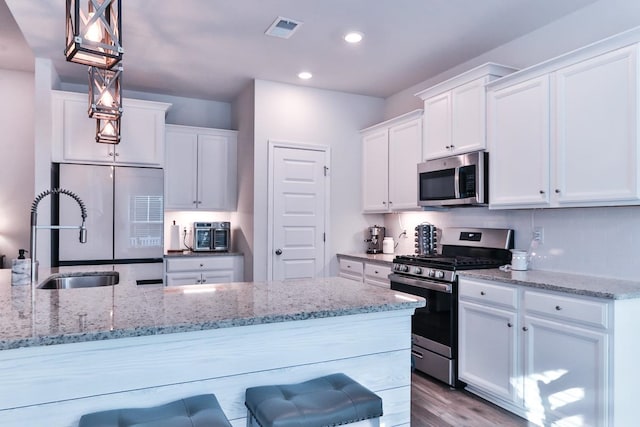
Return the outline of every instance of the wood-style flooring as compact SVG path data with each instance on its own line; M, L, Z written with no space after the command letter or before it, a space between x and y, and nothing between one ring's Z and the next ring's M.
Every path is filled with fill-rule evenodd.
M461 427L534 426L525 420L466 391L457 389L452 389L447 385L431 378L419 372L413 372L412 380L411 427Z

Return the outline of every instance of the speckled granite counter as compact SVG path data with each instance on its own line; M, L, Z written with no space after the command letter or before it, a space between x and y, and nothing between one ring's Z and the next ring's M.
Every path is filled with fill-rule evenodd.
M507 283L542 289L562 292L579 295L610 299L629 299L640 298L640 282L616 279L537 270L504 272L498 269L489 269L485 270L474 270L460 271L459 276L490 280L497 280Z
M405 309L424 305L424 300L416 297L412 299L397 298L395 292L336 277L313 280L282 282L250 282L210 285L196 285L166 288L161 285L135 286L135 269L124 266L61 267L59 271L105 271L113 269L120 273L120 284L113 286L94 288L55 290L37 290L32 294L30 286L10 286L10 270L0 270L0 350L26 347L202 330L384 311ZM43 281L53 271L41 269L40 277Z
M356 253L337 253L338 258L346 258L353 259L359 261L370 262L374 262L385 265L391 266L396 254L378 254Z

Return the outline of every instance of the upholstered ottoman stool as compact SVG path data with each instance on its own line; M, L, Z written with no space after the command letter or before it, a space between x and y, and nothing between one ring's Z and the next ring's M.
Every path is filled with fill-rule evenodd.
M186 398L159 406L148 408L134 408L110 410L82 415L78 427L128 427L132 426L157 427L231 427L214 394L206 394Z
M297 384L262 386L247 388L245 396L245 404L248 410L247 417L247 427L319 427L334 426L346 424L374 426L379 426L379 419L382 415L382 399L371 391L344 374L333 374Z

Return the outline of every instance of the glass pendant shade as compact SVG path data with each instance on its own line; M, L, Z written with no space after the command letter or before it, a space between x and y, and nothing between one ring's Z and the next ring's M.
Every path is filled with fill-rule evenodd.
M89 67L89 103L88 114L90 118L101 119L118 119L122 114L121 83L121 78L123 69L122 65L118 65L111 70L106 70L94 67Z
M116 119L96 119L96 142L100 143L111 144L119 144L120 140L120 118Z
M105 69L111 69L122 60L123 50L121 40L121 0L66 0L66 43L65 54L67 61ZM81 6L81 2L87 6Z

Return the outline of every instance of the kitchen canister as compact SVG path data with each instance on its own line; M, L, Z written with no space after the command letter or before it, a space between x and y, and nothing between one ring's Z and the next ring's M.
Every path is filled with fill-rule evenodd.
M394 252L394 246L395 246L393 237L384 237L383 242L383 253L386 254L393 254Z
M518 250L515 249L511 250L512 254L511 266L511 270L520 271L524 271L528 269L528 254L526 250Z

